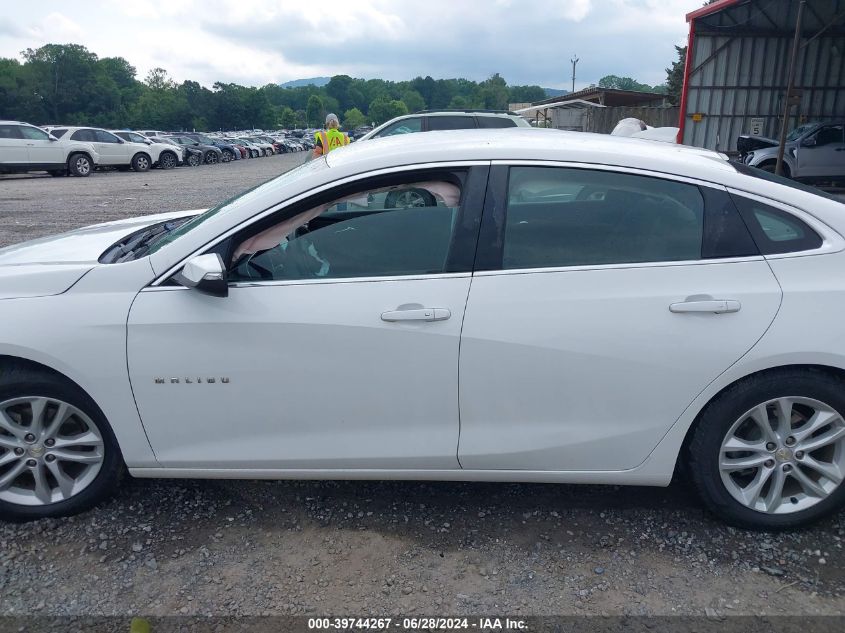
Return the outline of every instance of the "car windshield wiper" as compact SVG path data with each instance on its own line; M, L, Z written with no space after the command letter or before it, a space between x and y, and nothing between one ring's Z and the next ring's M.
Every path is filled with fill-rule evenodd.
M152 245L171 231L180 226L190 218L181 218L181 219L159 223L130 235L125 239L109 248L100 258L100 263L120 263L136 259L145 255Z

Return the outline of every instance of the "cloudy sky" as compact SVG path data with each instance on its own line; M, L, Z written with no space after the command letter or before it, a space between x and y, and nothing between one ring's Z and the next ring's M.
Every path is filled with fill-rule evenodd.
M347 74L356 77L401 80L428 75L438 78L463 77L479 81L498 71L510 84L537 84L547 87L570 88L572 55L578 55L576 89L585 86L608 74L632 77L653 85L665 81L664 68L675 59L674 44L684 44L687 31L684 15L704 3L700 0L318 0L80 0L71 3L45 0L0 0L0 57L20 57L20 51L50 43L81 43L100 56L122 56L135 66L141 80L152 67L164 67L177 82L190 78L210 87L216 80L254 86L308 77Z

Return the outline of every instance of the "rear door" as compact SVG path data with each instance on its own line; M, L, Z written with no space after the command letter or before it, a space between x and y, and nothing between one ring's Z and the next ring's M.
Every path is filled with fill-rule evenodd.
M565 471L623 470L639 465L688 405L714 379L753 346L772 322L782 297L779 286L724 189L649 174L572 166L529 164L493 167L476 270L468 301L461 343L461 430L459 458L463 468Z
M472 129L476 128L476 124L475 117L470 115L446 115L442 116L427 116L427 131L451 130L466 129Z
M0 124L0 166L4 165L11 166L23 166L29 164L29 157L25 140L22 134L20 125L13 123L8 123L4 124Z

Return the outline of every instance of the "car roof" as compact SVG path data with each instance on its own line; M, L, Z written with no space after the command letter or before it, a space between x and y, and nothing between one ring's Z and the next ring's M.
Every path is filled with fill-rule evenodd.
M334 150L326 156L330 167L342 168L353 163L366 163L367 169L387 168L398 165L424 164L448 161L499 160L538 160L561 161L637 168L707 180L708 173L716 182L721 179L719 175L735 171L723 156L709 150L648 140L589 133L533 128L434 131L423 134L401 135L370 139L365 143L356 143Z

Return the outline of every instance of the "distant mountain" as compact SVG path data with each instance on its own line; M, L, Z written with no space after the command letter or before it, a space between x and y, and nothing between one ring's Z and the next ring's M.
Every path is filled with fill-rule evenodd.
M546 98L561 96L565 95L570 93L570 91L562 89L543 88L546 94Z
M309 85L320 87L324 86L329 83L331 77L316 77L312 78L298 79L279 84L282 88L290 88L301 87Z

